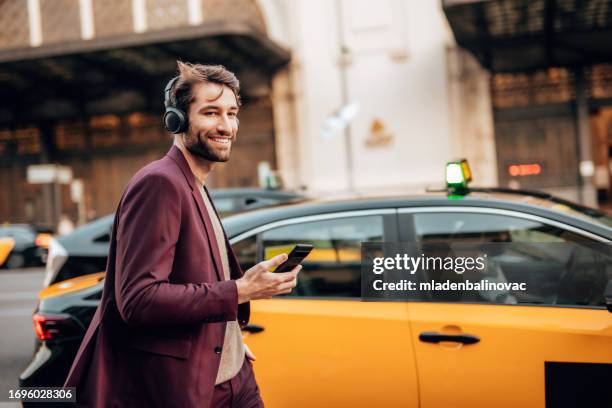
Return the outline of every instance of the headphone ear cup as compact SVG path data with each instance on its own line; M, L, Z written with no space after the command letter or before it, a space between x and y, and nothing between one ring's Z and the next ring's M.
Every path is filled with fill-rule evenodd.
M170 132L174 134L182 133L186 129L187 121L184 113L180 110L172 107L168 107L164 114L163 120L165 128Z

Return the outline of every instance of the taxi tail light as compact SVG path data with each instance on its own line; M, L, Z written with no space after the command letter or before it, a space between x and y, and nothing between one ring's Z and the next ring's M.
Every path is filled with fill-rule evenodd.
M40 233L36 236L35 241L35 245L46 249L49 247L50 241L52 237L50 234L44 233Z
M82 330L78 323L68 315L36 313L33 316L34 330L38 339L42 341L51 340L56 340L64 338L76 336L80 334Z

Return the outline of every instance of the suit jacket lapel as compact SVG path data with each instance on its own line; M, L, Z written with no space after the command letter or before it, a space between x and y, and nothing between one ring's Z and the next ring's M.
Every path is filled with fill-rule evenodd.
M197 190L192 190L192 194L196 201L197 207L204 224L208 241L213 254L213 259L218 279L221 281L225 279L220 259L220 254L218 245L216 240L214 231L211 220L205 206L201 193Z
M230 243L228 239L224 229L223 228L223 233L227 252L230 269L230 279L237 279L243 276L243 272L237 260ZM208 197L212 207L218 219L221 220L218 212L210 195L208 188L204 187L205 192Z
M215 266L217 278L221 281L225 280L224 274L222 268L219 250L210 218L205 206L201 193L190 168L182 153L174 144L167 155L176 162L186 178L190 186L192 195L196 203L197 208L205 228L207 239L213 255L213 262Z

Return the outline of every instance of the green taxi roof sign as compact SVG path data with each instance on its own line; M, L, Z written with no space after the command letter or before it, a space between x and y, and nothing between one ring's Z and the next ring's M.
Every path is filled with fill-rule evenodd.
M448 162L446 166L446 185L450 195L463 195L467 194L468 190L467 184L472 180L471 170L466 159L459 160Z

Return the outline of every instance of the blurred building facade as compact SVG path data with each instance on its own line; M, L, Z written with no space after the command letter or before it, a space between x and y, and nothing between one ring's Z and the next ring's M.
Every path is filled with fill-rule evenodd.
M445 162L462 156L470 158L478 184L491 185L497 182L495 154L487 73L469 54L457 48L439 3L435 1L384 0L375 3L365 0L313 0L290 2L287 20L292 22L287 33L292 57L285 74L275 82L278 99L292 99L295 114L279 116L277 145L279 165L289 185L303 185L316 195L348 191L415 191L430 186L443 187Z
M497 166L500 184L505 186L547 190L590 205L605 204L611 198L612 144L612 44L609 37L612 30L612 0L499 0L481 1L443 0L442 5L457 43L475 57L490 75L490 89L495 135Z
M504 0L382 1L374 3L358 0L316 1L293 1L292 28L288 34L292 56L290 64L296 113L299 166L293 172L310 190L328 193L341 189L370 190L393 189L404 191L431 185L441 185L443 164L451 158L466 157L474 169L474 184L547 191L592 206L609 202L612 195L612 63L612 0ZM349 112L346 128L335 126L344 109Z
M169 148L172 138L161 126L164 85L176 72L176 59L223 64L237 73L242 80L244 105L241 112L241 139L235 150L231 166L220 166L210 181L217 187L257 185L257 164L264 161L276 166L271 90L272 76L289 60L289 52L269 38L262 10L254 0L8 0L0 2L0 93L4 102L0 107L0 222L32 222L53 226L63 213L79 223L114 211L126 182L143 165L162 156ZM60 183L35 184L28 181L28 166L47 163L63 165L80 184L74 187L66 178Z
M257 186L262 161L278 172L287 188L304 190L312 195L327 195L349 191L412 191L443 184L445 162L451 159L467 157L473 169L475 184L545 189L593 204L596 189L610 191L609 145L612 114L608 114L611 78L609 65L599 60L580 72L586 97L576 98L576 69L558 65L554 59L537 68L504 70L490 65L490 55L467 45L458 27L478 37L475 44L485 44L497 30L513 30L528 20L555 14L542 5L556 2L507 0L469 1L334 0L6 0L0 3L0 93L5 103L0 106L0 221L52 223L64 212L76 221L113 212L126 182L142 165L163 155L172 139L161 127L163 85L175 72L175 60L224 64L240 76L244 97L239 136L230 165L221 165L210 178L212 187ZM28 165L53 162L69 167L82 186L82 201L75 204L68 184L30 184L26 177ZM480 31L488 16L505 15L507 20ZM530 60L528 49L509 61ZM579 146L595 134L590 150ZM537 22L528 24L528 32L538 29ZM609 7L599 19L609 21ZM474 5L483 9L464 11ZM519 44L530 43L521 36Z

